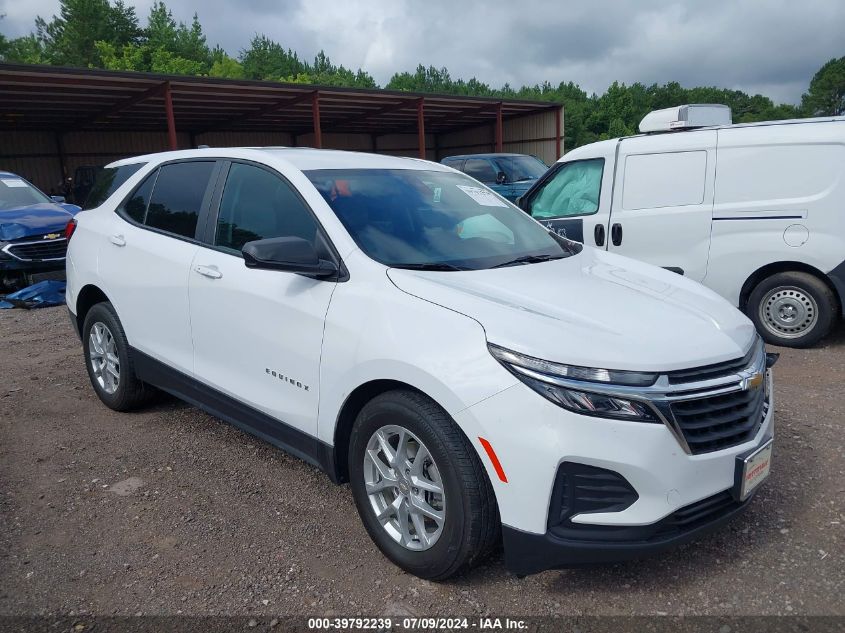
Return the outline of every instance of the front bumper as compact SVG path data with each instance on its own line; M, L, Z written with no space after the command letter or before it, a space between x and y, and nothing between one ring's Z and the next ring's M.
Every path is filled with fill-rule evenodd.
M771 399L757 432L744 443L694 455L685 450L668 425L590 418L561 409L520 383L459 413L455 418L473 440L483 436L494 450L508 481L499 478L484 450L478 450L495 491L503 526L506 566L520 576L552 568L583 565L640 558L689 541L725 523L749 505L733 499L738 459L759 447L772 436L774 403ZM613 483L624 498L626 484L632 489L617 508L570 514L562 530L557 524L554 503L558 493L558 472L567 464L578 464L599 474L609 472L620 475Z
M628 561L651 556L694 540L721 527L747 508L753 495L743 502L736 502L729 491L724 491L681 510L652 525L589 530L592 540L566 539L549 532L542 534L526 532L503 525L503 537L506 567L512 572L520 576L537 573L543 570ZM678 528L676 524L690 519L694 520L689 528ZM679 521L675 514L681 514L683 518ZM703 515L695 520L697 514Z

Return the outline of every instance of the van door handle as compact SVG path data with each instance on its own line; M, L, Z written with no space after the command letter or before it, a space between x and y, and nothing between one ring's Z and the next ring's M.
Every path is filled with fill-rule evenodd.
M126 245L126 241L123 235L110 235L109 239L111 243L119 247L122 247Z
M201 275L205 276L212 279L219 279L223 276L221 272L215 267L211 266L197 265L194 270Z
M620 223L614 223L611 228L611 238L613 245L618 246L621 244L623 235L622 226Z
M594 230L594 238L596 246L604 246L605 242L605 228L603 224L596 224Z

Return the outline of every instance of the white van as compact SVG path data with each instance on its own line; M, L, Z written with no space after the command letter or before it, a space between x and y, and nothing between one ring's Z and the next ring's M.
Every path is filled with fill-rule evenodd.
M793 347L811 346L828 333L845 305L845 117L794 120L732 125L730 109L720 105L688 105L652 112L640 122L641 135L598 142L571 150L517 202L524 210L560 233L587 244L655 264L707 285L746 312L768 343Z

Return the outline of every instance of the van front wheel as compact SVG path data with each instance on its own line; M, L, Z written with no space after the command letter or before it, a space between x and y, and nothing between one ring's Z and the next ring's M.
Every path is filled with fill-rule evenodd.
M745 311L767 343L775 345L800 348L812 346L828 334L834 322L838 306L834 293L824 282L809 273L801 272L781 272L765 279L756 286L749 297Z

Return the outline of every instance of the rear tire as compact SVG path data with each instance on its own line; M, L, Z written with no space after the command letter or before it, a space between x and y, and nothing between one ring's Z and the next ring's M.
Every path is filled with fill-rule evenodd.
M427 580L443 580L463 571L486 556L500 540L500 520L493 490L476 451L448 414L430 398L411 390L398 390L381 394L366 404L357 417L350 437L349 468L351 487L360 516L369 535L385 556L405 571ZM377 516L380 510L384 515L381 520ZM426 508L422 515L418 507Z
M131 350L119 319L111 303L102 302L92 306L86 315L82 331L83 350L87 371L95 392L105 405L116 411L128 411L139 407L149 402L155 395L155 390L138 379L135 373L131 355Z
M838 309L838 302L832 290L816 276L804 272L790 271L775 274L761 281L752 291L746 307L746 312L766 342L775 345L799 348L812 346L829 333L834 323Z

